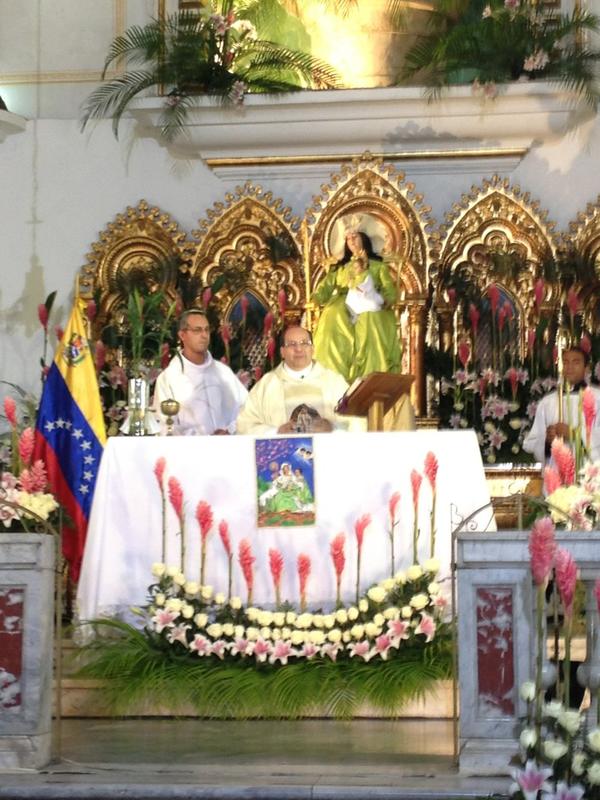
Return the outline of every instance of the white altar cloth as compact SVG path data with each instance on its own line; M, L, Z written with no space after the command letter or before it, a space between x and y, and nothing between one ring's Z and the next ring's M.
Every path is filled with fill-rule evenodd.
M181 482L185 499L187 556L185 569L188 580L199 581L200 533L194 514L199 499L211 503L215 520L208 542L206 581L217 591L227 592L227 560L216 528L221 519L228 521L234 554L233 594L246 598L245 582L237 562L237 545L242 538L250 539L255 557L254 604L273 605L274 595L268 562L268 548L280 548L285 561L281 596L298 606L297 556L302 552L311 556L312 566L307 593L309 608L331 608L335 597L335 577L329 550L330 541L340 532L346 533L346 565L342 586L344 599L353 600L356 575L356 542L353 525L360 516L370 513L372 522L365 532L361 570L361 590L390 575L388 498L398 490L401 494L396 531L396 570L412 564L413 509L410 476L413 468L422 473L425 456L431 450L438 460L436 516L437 536L436 553L447 576L450 562L451 527L490 501L476 436L472 431L421 431L415 432L319 434L313 437L315 472L316 521L314 527L256 529L255 437L249 436L213 437L122 437L109 439L100 465L77 595L79 620L87 620L107 615L127 616L131 607L145 603L148 584L152 583L151 564L161 560L162 521L160 492L153 470L158 457L166 458L165 484L171 475ZM420 520L419 561L429 558L431 493L425 477L420 490ZM180 550L178 521L167 499L167 562L178 566ZM490 510L481 513L480 530L490 525Z

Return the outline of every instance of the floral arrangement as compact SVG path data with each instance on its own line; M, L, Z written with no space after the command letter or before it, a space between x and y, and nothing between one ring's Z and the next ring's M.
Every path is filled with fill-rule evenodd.
M536 800L540 795L565 800L579 800L583 797L596 798L600 792L600 718L591 719L578 709L569 708L570 686L570 659L574 601L578 571L577 566L569 552L556 546L554 526L550 518L546 517L534 523L529 542L532 575L537 594L536 612L536 681L526 682L521 688L521 696L527 703L527 718L520 736L520 758L524 768L514 770L510 793L526 800ZM545 702L545 688L542 681L543 664L546 642L543 620L546 590L553 571L564 614L563 630L565 651L563 678L557 680L557 697L562 699ZM600 612L600 580L596 580L594 593Z
M33 460L34 444L34 431L32 427L24 427L20 432L17 416L16 402L10 397L4 397L4 412L10 426L12 443L9 456L10 470L1 470L0 475L0 520L6 532L15 530L28 532L47 529L47 523L51 524L56 521L59 509L59 505L54 496L47 492L48 479L44 462L40 460Z
M568 530L592 530L600 527L600 461L586 463L580 471L580 481L576 482L575 458L571 449L560 440L554 440L552 448L552 455L557 467L546 467L544 471L544 482L546 493L546 500L554 522L564 524Z

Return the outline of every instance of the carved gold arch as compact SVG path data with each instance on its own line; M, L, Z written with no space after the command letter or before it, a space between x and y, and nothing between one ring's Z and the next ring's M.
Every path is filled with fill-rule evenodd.
M285 290L288 310L285 314L291 318L300 316L305 302L305 284L301 264L301 256L296 236L300 224L298 218L292 216L290 208L284 206L282 200L273 198L272 192L264 192L262 187L248 183L225 195L225 203L216 202L192 233L196 243L190 267L192 275L199 278L202 285L211 285L224 268L239 274L241 287L236 290L225 284L215 297L221 318L227 320L242 291L251 292L265 307L277 308L279 290Z
M94 325L96 334L109 322L121 323L122 309L127 305L128 293L132 285L144 286L152 290L161 289L171 301L175 298L178 268L190 259L190 244L183 233L169 215L141 200L136 207L129 207L102 231L98 241L92 244L91 252L87 256L87 262L80 271L80 290L83 296L99 295L98 313Z
M563 249L574 252L584 259L594 264L597 277L597 282L580 288L579 294L583 304L586 325L589 329L597 332L600 306L600 194L594 203L588 203L584 212L578 214L576 220L571 222L567 233L563 238Z
M424 351L426 316L426 304L432 241L430 208L423 205L423 197L415 191L415 185L405 181L404 174L382 160L366 153L330 175L329 182L321 187L321 194L313 198L313 203L306 214L310 233L309 256L311 289L317 286L331 263L339 259L339 255L333 252L333 244L340 239L340 226L355 226L379 238L379 247L375 248L387 261L398 288L397 314L403 346L403 370L415 376L412 399L419 415L425 413L425 396Z
M519 346L522 354L525 346L525 323L533 313L534 305L533 288L543 262L557 256L558 238L554 231L554 223L547 222L547 212L540 210L538 201L532 201L529 192L522 192L519 186L512 187L507 179L495 175L489 180L485 180L481 187L472 187L470 193L462 195L460 202L454 204L441 229L434 273L434 283L436 290L436 308L439 317L442 346L447 348L454 335L452 328L452 314L444 292L444 279L458 269L483 293L492 282L501 286L515 302L521 322ZM491 257L492 251L517 257L522 266L518 274L508 277L498 272ZM550 291L546 302L554 300Z

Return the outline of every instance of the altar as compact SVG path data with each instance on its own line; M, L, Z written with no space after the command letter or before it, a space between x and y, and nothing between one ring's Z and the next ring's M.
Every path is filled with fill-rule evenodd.
M130 616L131 608L145 603L153 562L161 561L162 537L161 496L153 468L160 457L166 460L165 476L176 476L182 486L186 521L186 578L199 581L200 533L194 512L200 499L209 503L215 520L208 540L206 581L217 591L227 591L227 557L216 529L222 519L228 523L234 556L233 593L245 599L245 585L237 561L238 543L245 538L251 542L255 562L254 603L273 606L274 598L268 558L269 549L276 548L284 555L281 597L298 605L297 557L308 554L312 567L307 589L309 606L331 608L335 597L335 577L329 551L331 539L344 532L346 561L341 590L346 600L353 599L356 577L356 539L353 526L362 515L369 514L372 521L365 530L361 571L362 589L390 574L389 499L396 492L400 492L395 533L397 570L412 565L413 509L411 471L422 473L426 454L433 451L439 463L436 492L436 556L442 564L442 574L449 575L451 527L490 501L475 433L468 431L323 434L312 436L315 482L315 524L308 527L258 528L254 436L110 438L103 456L94 499L77 596L79 620L87 620L108 615ZM429 521L432 495L425 479L419 494L419 560L430 557ZM166 562L178 566L180 556L179 525L174 512L167 500ZM481 528L489 525L489 509L482 513Z

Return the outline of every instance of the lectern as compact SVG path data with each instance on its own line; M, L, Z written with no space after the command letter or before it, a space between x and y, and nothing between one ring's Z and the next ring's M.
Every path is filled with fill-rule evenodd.
M367 417L367 431L382 431L384 414L405 394L409 394L414 376L383 372L373 372L353 383L341 400L337 408L337 414Z

